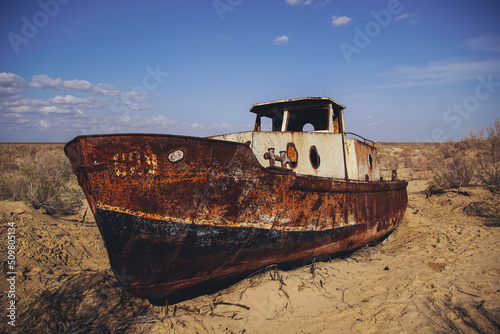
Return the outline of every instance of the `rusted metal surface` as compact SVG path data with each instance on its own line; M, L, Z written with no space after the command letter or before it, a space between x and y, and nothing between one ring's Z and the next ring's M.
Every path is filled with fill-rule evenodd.
M375 146L353 139L347 139L344 124L344 106L328 98L301 98L256 104L250 110L257 114L254 131L203 138L163 135L110 135L77 137L66 145L65 150L93 212L107 248L111 266L118 280L129 292L144 298L158 298L180 293L201 286L248 274L268 265L278 263L290 263L352 250L391 232L403 218L407 202L406 183L393 176L392 181L380 182ZM261 118L268 118L272 124L272 131L262 131ZM311 132L303 131L308 122L315 129Z
M346 139L346 147L348 175L349 179L377 181L380 179L380 175L377 157L377 152L375 147L355 139Z
M348 135L352 135L356 137L358 137L363 140L363 141L366 145L367 141L372 147L375 147L375 145L374 141L371 140L357 134L352 132L345 132L347 136Z
M292 263L307 258L320 257L354 249L390 233L402 220L407 203L406 182L397 180L384 182L362 181L298 174L291 168L264 168L248 144L190 137L162 135L106 135L77 137L66 145L65 150L94 214L107 248L111 266L118 280L129 292L144 298L158 298L185 291L206 284L212 284L229 278L245 275L273 263ZM278 149L288 152L286 143ZM321 164L326 163L321 155Z
M296 108L327 107L331 105L338 110L347 108L345 106L330 98L320 97L305 97L303 98L299 98L278 100L269 102L258 103L253 105L250 111L257 114L263 112L267 112L270 110L280 109L285 108L289 109Z

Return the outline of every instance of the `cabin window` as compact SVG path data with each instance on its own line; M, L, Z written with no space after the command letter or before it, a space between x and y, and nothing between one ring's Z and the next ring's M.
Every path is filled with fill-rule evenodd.
M311 131L319 131L328 130L328 115L329 109L309 109L311 110L290 111L287 130L290 131L302 132Z
M289 109L285 107L279 109L274 107L272 110L263 110L258 112L254 128L254 131L271 131L275 132L284 131L297 132L320 131L331 131L334 133L339 133L341 129L340 118L341 112L332 110L333 114L330 118L331 106L325 107L300 106Z
M368 154L368 161L369 169L372 169L373 167L373 159L371 154L369 152Z
M272 131L272 119L267 117L262 117L261 120L261 131Z
M319 167L320 163L320 157L318 153L317 149L315 146L311 146L310 151L310 162L314 169L316 169Z
M258 124L260 124L260 131L281 131L282 117L283 119L282 115L274 115L270 116L259 116L257 120Z

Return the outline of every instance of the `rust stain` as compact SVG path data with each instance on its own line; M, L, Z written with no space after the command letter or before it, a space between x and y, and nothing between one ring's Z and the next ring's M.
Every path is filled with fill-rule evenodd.
M220 280L250 272L268 264L298 261L304 257L318 257L355 248L385 235L395 228L404 215L407 199L405 182L368 182L300 175L279 169L269 170L260 166L248 145L188 137L123 135L78 137L65 147L76 174L84 173L82 187L95 215L107 247L112 267L118 274L124 267L132 279L127 287L130 292L145 298L155 298L172 294L208 281ZM199 262L207 261L203 252L209 251L213 267L205 269L206 275L195 272L184 272L185 268L196 266L206 267ZM185 153L181 161L171 162L171 153L182 148ZM201 253L188 253L185 235ZM144 275L146 264L151 267L151 261L155 261L155 272ZM240 255L235 259L225 254L225 249L231 249ZM145 155L137 154L142 146L147 146ZM170 263L177 263L180 267L164 264L160 259ZM185 276L194 275L189 280Z
M293 263L308 258L317 258L355 249L390 233L402 220L407 203L406 182L397 180L379 182L376 148L364 142L348 139L342 150L337 148L342 164L337 164L340 171L346 170L345 177L316 176L319 170L329 164L327 151L305 141L296 146L298 139L308 140L309 136L301 136L297 133L282 137L279 155L268 145L255 146L251 141L253 133L245 133L237 136L225 135L223 140L180 136L129 134L76 137L65 146L65 151L92 210L106 245L111 266L118 280L129 292L144 298L157 298L178 294L197 287L244 275L274 263ZM333 132L343 130L341 105L330 99L311 99L307 105L334 103L335 110L337 126L330 127ZM311 175L296 173L306 161L316 169ZM353 160L356 167L348 166L359 175L347 175L347 164ZM251 110L265 112L266 104L256 104ZM279 101L280 105L299 103L301 99ZM335 142L344 146L344 133L339 133ZM259 152L268 164L262 166L254 150ZM245 142L237 143L226 138L236 138ZM322 140L326 142L326 136L321 132Z

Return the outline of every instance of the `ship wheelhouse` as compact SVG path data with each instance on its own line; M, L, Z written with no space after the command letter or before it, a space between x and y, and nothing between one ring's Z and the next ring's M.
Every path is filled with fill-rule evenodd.
M328 98L302 98L298 99L287 100L256 104L249 110L257 115L254 130L255 131L265 131L271 129L270 131L293 132L299 132L318 131L330 133L342 133L343 115L344 106ZM270 127L265 128L261 127L263 123L267 123Z
M368 181L380 181L380 174L376 157L376 149L373 142L345 130L344 113L345 106L329 98L317 97L299 98L254 104L249 111L256 114L256 119L253 131L210 137L216 139L248 143L261 165L266 168L288 170L297 174L355 180ZM347 138L354 135L359 138Z

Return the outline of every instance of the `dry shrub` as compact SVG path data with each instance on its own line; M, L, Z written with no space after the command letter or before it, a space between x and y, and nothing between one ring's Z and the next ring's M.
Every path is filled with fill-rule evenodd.
M500 119L497 119L493 125L487 129L486 137L483 130L476 131L472 131L470 136L464 137L458 142L451 141L447 143L442 143L432 159L431 168L433 172L433 180L437 186L446 189L457 188L473 183L487 187L492 193L497 194L500 192Z
M390 178L392 174L392 170L397 170L398 168L398 160L396 156L385 154L387 153L381 153L383 154L378 154L380 169L381 174L382 176L383 174L386 179L390 179Z
M491 197L481 201L472 202L463 209L469 215L485 217L489 218L494 226L500 226L500 211L499 206L500 180L500 119L497 119L493 125L487 129L487 135L484 135L484 130L472 131L470 136L462 138L460 142L450 142L441 144L433 158L431 166L433 173L433 181L425 191L428 196L434 194L443 192L451 188L459 188L470 184L478 186L483 186L491 192Z
M447 189L454 188L458 188L469 185L474 175L475 166L472 158L465 145L462 141L458 142L451 141L446 143L442 143L436 153L431 167L433 172L433 180L437 187Z
M427 155L426 155L422 153L422 154L414 156L411 159L411 167L415 173L416 174L416 178L421 179L425 179L427 178L428 166L428 160Z
M36 208L43 208L51 215L61 215L74 213L80 208L82 196L80 190L75 186L70 165L62 150L49 146L40 145L38 148L34 145L10 145L2 149L0 164L4 171L0 177L0 199L21 200L31 204Z
M472 216L476 216L488 218L491 220L491 226L500 226L500 210L499 203L491 200L484 200L472 202L463 208L463 210L467 215Z
M488 188L493 194L500 194L500 119L497 119L492 127L488 127L486 136L484 136L484 131L482 130L471 132L470 136L465 138L464 141L469 149L473 152L477 168L477 176L480 182Z
M424 304L430 312L429 320L434 324L434 329L435 333L454 333L458 334L467 333L476 333L481 334L498 333L500 330L500 322L498 316L498 310L493 309L488 309L484 307L485 301L483 300L477 303L470 303L467 305L453 304L451 300L447 300L443 303L433 302Z
M432 162L439 143L429 143L377 143L379 165L381 174L386 179L390 179L392 175L392 170L397 170L399 179L416 180L428 179L432 177L431 168Z
M421 148L413 147L408 147L404 149L401 153L402 158L404 162L404 165L408 172L412 180L419 179L429 179L429 168L428 163L430 146L424 143Z
M147 322L159 321L155 315L148 312L150 310L148 302L125 293L120 287L115 287L114 278L109 271L101 272L84 272L66 277L59 277L60 282L55 283L45 289L28 308L20 308L19 321L16 327L20 333L119 333L134 332L134 328L139 324Z
M411 158L414 151L415 150L412 150L407 147L403 149L403 150L400 154L403 160L404 166L406 168L411 168L412 166L412 160Z
M434 183L432 183L428 185L428 186L424 191L426 198L436 194L441 194L445 192L445 190L441 187Z

